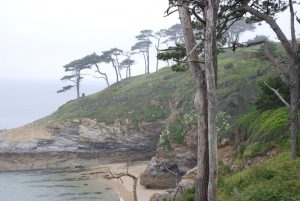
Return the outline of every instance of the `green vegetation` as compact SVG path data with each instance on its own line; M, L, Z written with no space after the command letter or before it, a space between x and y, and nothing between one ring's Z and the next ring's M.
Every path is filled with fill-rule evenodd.
M262 163L241 171L233 173L230 171L225 172L225 174L220 174L218 185L218 200L221 201L296 201L300 200L300 159L294 160L295 161L290 160L290 153L284 152L269 160L262 162ZM176 201L188 201L193 200L194 193L194 189L189 189L181 195Z
M282 107L277 109L269 110L262 112L256 110L248 114L240 116L232 126L228 129L228 133L235 133L236 136L229 136L235 138L239 141L236 158L246 157L245 158L263 154L269 149L273 147L284 147L288 142L289 137L288 132L288 111L286 107Z
M261 164L257 165L245 170L232 174L224 176L219 179L219 188L218 192L219 196L218 200L223 201L232 201L236 200L245 201L293 201L300 200L300 160L298 159L294 161L290 161L290 154L287 152L283 152L276 157L272 159L265 161Z
M191 72L188 70L184 72L175 72L168 68L164 68L155 73L128 78L121 81L98 93L75 100L69 102L62 106L54 113L40 121L43 122L70 121L74 119L90 118L108 124L114 123L117 118L121 122L129 122L129 129L138 129L140 123L149 122L166 121L166 127L162 145L167 148L170 148L169 142L185 143L184 132L197 122L195 111L193 105L193 99L195 91L195 83ZM228 128L234 121L236 115L241 115L246 113L254 108L253 102L260 91L257 81L261 79L269 72L267 62L256 58L257 50L252 47L235 53L230 50L223 51L219 56L218 93L220 115L219 113L218 126L220 129L220 136L227 132Z

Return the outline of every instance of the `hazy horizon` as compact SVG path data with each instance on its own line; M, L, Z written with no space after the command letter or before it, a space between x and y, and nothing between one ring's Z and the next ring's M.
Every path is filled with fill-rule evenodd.
M71 90L64 93L57 94L56 91L64 85L58 80L51 79L47 80L5 80L1 79L0 82L0 90L2 94L0 103L0 130L4 129L8 129L18 127L32 122L48 115L54 112L58 107L62 105L68 101L76 98L76 90ZM92 81L88 80L87 81L83 80L81 87L81 93L85 93L87 95L97 92L101 90L106 86L100 80L96 80Z

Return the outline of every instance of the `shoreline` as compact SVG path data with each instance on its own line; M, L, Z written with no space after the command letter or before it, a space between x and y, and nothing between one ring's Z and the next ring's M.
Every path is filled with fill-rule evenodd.
M113 189L117 191L120 196L120 201L133 201L133 192L132 194L133 186L133 180L130 178L126 176L127 177L122 177L122 181L115 179L107 179L103 176L107 175L107 173L103 173L109 169L113 174L115 174L127 171L127 164L125 163L108 163L110 164L105 164L93 167L89 170L89 174L92 179L95 179L100 180L110 185ZM149 200L154 193L166 192L167 190L168 189L163 190L149 189L147 189L138 182L141 180L138 180L137 189L137 196L139 201L149 201ZM129 164L128 170L129 173L134 175L138 178L146 168L149 161L137 161ZM93 174L96 173L92 171L97 171L98 174Z

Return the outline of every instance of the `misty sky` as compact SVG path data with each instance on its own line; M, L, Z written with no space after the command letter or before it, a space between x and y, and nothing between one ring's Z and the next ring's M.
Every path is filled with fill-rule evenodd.
M177 22L177 16L163 17L164 11L166 10L168 1L156 0L138 0L116 1L92 0L0 0L1 4L0 11L0 58L1 77L10 78L10 79L19 78L25 79L30 78L55 78L59 79L63 74L63 65L73 60L77 59L94 52L100 53L113 47L117 47L121 49L128 50L136 42L134 37L143 29L151 29L156 30L169 27Z
M168 0L128 0L124 1L120 0L111 1L99 0L0 0L1 4L0 11L0 57L1 79L58 79L64 75L62 66L71 61L77 59L94 52L101 54L101 51L107 50L113 47L117 47L124 50L130 50L130 47L136 42L135 37L141 29L150 29L157 31L162 28L167 28L174 24L179 22L177 12L168 18L163 16L168 4ZM257 30L275 39L274 34L263 26ZM135 68L143 72L143 63L141 59ZM281 26L287 26L288 18L282 18L280 21ZM245 37L252 37L256 34L245 34ZM113 69L110 67L106 67L109 72Z
M139 34L140 30L149 29L156 31L163 28L167 28L179 22L177 13L167 17L163 17L169 0L117 0L113 1L97 0L0 0L0 90L1 94L0 105L0 129L16 127L50 114L67 101L76 97L75 89L62 94L57 94L56 91L64 85L60 80L64 73L62 66L74 60L95 52L99 54L103 51L116 47L128 51L136 41L135 36ZM90 76L84 78L80 92L90 94L105 88L105 81L96 80ZM267 26L259 26L256 33L245 33L241 40L246 40L258 34L265 34L273 40L277 38ZM144 64L141 56L134 56L137 63L133 68L134 75L144 73ZM289 17L286 13L277 18L282 29L289 30ZM101 65L110 76L110 83L114 81L114 73L112 67ZM155 64L154 57L156 52L152 49L152 59L150 63L153 71ZM297 33L300 34L299 25L296 24ZM300 14L299 6L295 9ZM166 65L161 61L161 67Z

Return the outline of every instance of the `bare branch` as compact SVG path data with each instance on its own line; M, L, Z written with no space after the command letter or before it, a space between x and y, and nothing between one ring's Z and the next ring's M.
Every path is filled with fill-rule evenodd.
M123 184L122 177L127 177L125 176L132 178L133 182L133 193L134 201L138 201L137 194L137 182L139 178L141 175L140 173L138 177L137 177L134 175L129 173L129 165L127 161L126 169L126 173L122 173L114 174L109 170L108 171L110 175L103 176L108 179L119 179Z
M175 10L174 10L170 12L169 12L162 17L165 17L170 16L172 14L178 11L177 9Z
M192 49L189 53L188 56L192 54L198 47L201 43L203 41L199 41Z
M290 106L288 102L284 99L278 91L280 91L278 90L280 89L276 90L270 86L264 81L264 84L275 93L278 97L284 104L285 105L289 108Z

